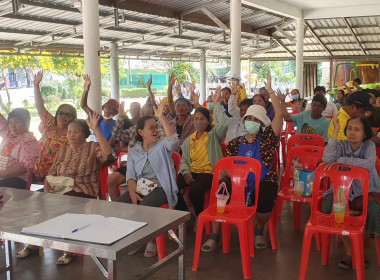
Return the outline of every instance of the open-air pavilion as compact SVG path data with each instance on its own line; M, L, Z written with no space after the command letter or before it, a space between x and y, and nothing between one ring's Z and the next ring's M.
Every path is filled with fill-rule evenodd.
M313 1L291 0L135 0L0 0L0 54L5 55L29 54L33 55L84 56L86 74L90 74L93 81L90 93L89 105L95 109L101 107L100 57L111 57L112 97L119 100L118 58L150 60L194 61L200 62L201 99L206 99L206 63L231 58L231 73L240 74L240 60L259 61L296 60L296 88L304 89L304 63L322 61L343 61L347 60L366 61L380 61L380 0L329 0ZM297 279L302 242L302 232L294 232L291 226L291 214L285 210L279 225L279 251L266 250L258 253L252 261L252 271L254 279ZM68 279L78 272L86 280L88 271L93 279L103 279L90 259L84 258L61 270L54 267L55 253L49 249L43 262L37 261L16 262L16 279ZM191 272L194 237L189 234L187 253L187 279L242 279L238 242L232 243L235 248L230 255L223 255L221 251L209 256L201 255L202 264L197 273ZM309 262L308 279L354 279L355 273L341 270L334 265L344 249L334 244L329 266L321 266L319 253L312 249ZM368 256L372 264L367 273L367 279L378 279L379 271L373 244ZM150 279L176 279L175 268L169 267ZM126 257L128 262L132 261L134 271L150 262L140 257ZM303 225L307 217L307 210L303 218Z

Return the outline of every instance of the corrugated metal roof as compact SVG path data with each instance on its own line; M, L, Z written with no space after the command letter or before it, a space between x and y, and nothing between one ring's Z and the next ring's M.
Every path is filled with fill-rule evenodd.
M179 15L183 12L208 4L207 9L227 26L229 26L230 1L218 1L202 0L136 0L133 4L140 4L140 9L119 9L119 25L115 27L114 7L100 6L100 30L102 53L108 56L110 40L118 43L120 55L167 57L199 57L200 49L205 49L208 57L228 58L230 54L230 37L223 29L215 24L200 10L195 10L185 16L180 29ZM32 44L34 48L64 49L77 51L81 49L83 44L82 33L82 14L74 8L71 0L20 0L23 5L17 14L10 13L1 13L4 9L11 8L11 2L4 2L0 3L0 32L2 36L0 43L0 48L29 49ZM363 56L362 47L368 55L380 56L380 16L346 18L355 35L352 35L343 18L330 19L308 20L307 23L313 31L307 30L305 34L304 45L304 56L309 57L329 57L326 47L334 56ZM288 18L254 8L242 5L242 58L260 59L265 58L293 58L296 49L294 40L287 37L295 38L295 23ZM172 16L164 16L160 13L149 10L144 11L144 5L151 5L175 12ZM274 29L275 25L283 29L283 33Z

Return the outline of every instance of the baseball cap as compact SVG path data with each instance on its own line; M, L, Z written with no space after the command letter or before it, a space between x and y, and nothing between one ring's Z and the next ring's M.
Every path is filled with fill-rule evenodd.
M113 99L109 99L106 103L102 105L102 110L106 104L107 105L117 110L118 113L119 109L119 102L117 100Z
M351 104L354 104L356 107L366 109L364 110L370 109L373 107L370 103L370 95L364 92L360 91L359 91L351 94L350 97Z

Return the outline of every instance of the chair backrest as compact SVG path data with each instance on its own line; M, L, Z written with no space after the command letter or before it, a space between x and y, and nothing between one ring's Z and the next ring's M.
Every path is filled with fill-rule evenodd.
M289 151L289 150L297 145L308 145L324 147L325 145L325 141L323 137L319 135L311 134L296 134L291 136L288 140L287 145L287 151Z
M177 152L172 152L172 157L176 171L176 181L178 178L179 171L180 169L181 159L181 155Z
M115 167L116 169L121 167L122 158L124 155L128 155L128 152L119 152L117 158L117 162Z
M319 196L322 179L327 177L331 181L334 194L334 201L338 201L336 199L340 189L343 188L343 193L346 201L348 204L350 189L355 178L361 182L363 193L363 210L361 216L349 216L349 207L346 207L345 220L351 219L348 221L363 224L365 224L367 213L368 198L369 178L369 174L368 170L363 168L341 164L334 164L330 170L325 170L326 165L322 165L317 168L314 175L313 194L313 200L311 216L311 221L320 221L321 217L327 217L329 221L334 221L334 212L332 209L331 214L323 214L319 209Z
M210 205L216 205L216 197L215 195L218 189L219 185L219 180L221 175L224 171L228 171L230 175L232 187L231 190L231 196L229 206L245 207L245 190L247 177L249 172L254 173L256 178L255 187L256 185L255 193L255 197L258 198L259 185L260 181L261 165L259 161L255 159L246 157L237 157L233 156L220 159L215 165L213 178L211 190L210 195ZM257 207L257 203L256 202L252 209L255 211Z
M300 111L299 110L288 107L287 106L287 110L290 116L291 115L292 115L300 113Z
M317 168L318 164L322 162L322 159L325 148L324 147L304 145L299 145L301 146L294 147L289 150L287 155L284 175L283 179L281 183L281 188L286 187L290 188L290 182L293 178L293 162L296 158L300 160L302 165L302 169L309 170L314 170Z
M331 119L335 117L332 115L326 115L325 117Z

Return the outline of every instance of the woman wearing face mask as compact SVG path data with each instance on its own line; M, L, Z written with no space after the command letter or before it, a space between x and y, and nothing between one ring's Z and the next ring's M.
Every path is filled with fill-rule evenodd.
M302 99L300 96L300 93L298 89L294 89L290 92L292 99L292 100L286 103L288 107L290 107L293 109L298 110L301 112L305 110L307 104L306 99ZM288 96L289 93L289 90L287 88L286 92Z
M226 134L228 126L228 118L223 107L218 101L220 97L221 91L219 90L211 97L215 105L214 110L215 117L220 121L218 125L212 129L210 111L203 107L200 107L195 110L194 121L195 132L188 137L181 146L182 152L182 158L178 180L178 186L180 190L187 186L190 186L189 197L194 207L196 216L203 211L204 195L207 190L211 189L214 168L217 161L223 157L221 147L221 143ZM176 209L183 210L187 209L183 201L182 196L180 196Z
M238 137L229 142L226 151L226 156L241 156L254 158L260 161L262 170L261 169L259 196L257 200L254 196L254 179L253 174L249 174L247 178L246 199L247 206L251 206L256 201L258 202L256 217L255 240L255 247L261 249L267 247L267 243L263 235L263 229L270 217L276 199L278 187L277 182L277 175L273 167L273 159L278 142L282 124L283 115L281 105L278 98L271 88L271 77L268 72L268 80L266 88L270 95L275 112L275 116L272 122L267 116L265 108L259 105L253 105L249 107L243 119L247 132L245 136ZM213 223L213 232L210 237L202 247L202 251L209 252L215 250L219 241L219 237L220 223ZM228 177L223 180L227 182L227 186L230 187L230 180Z

